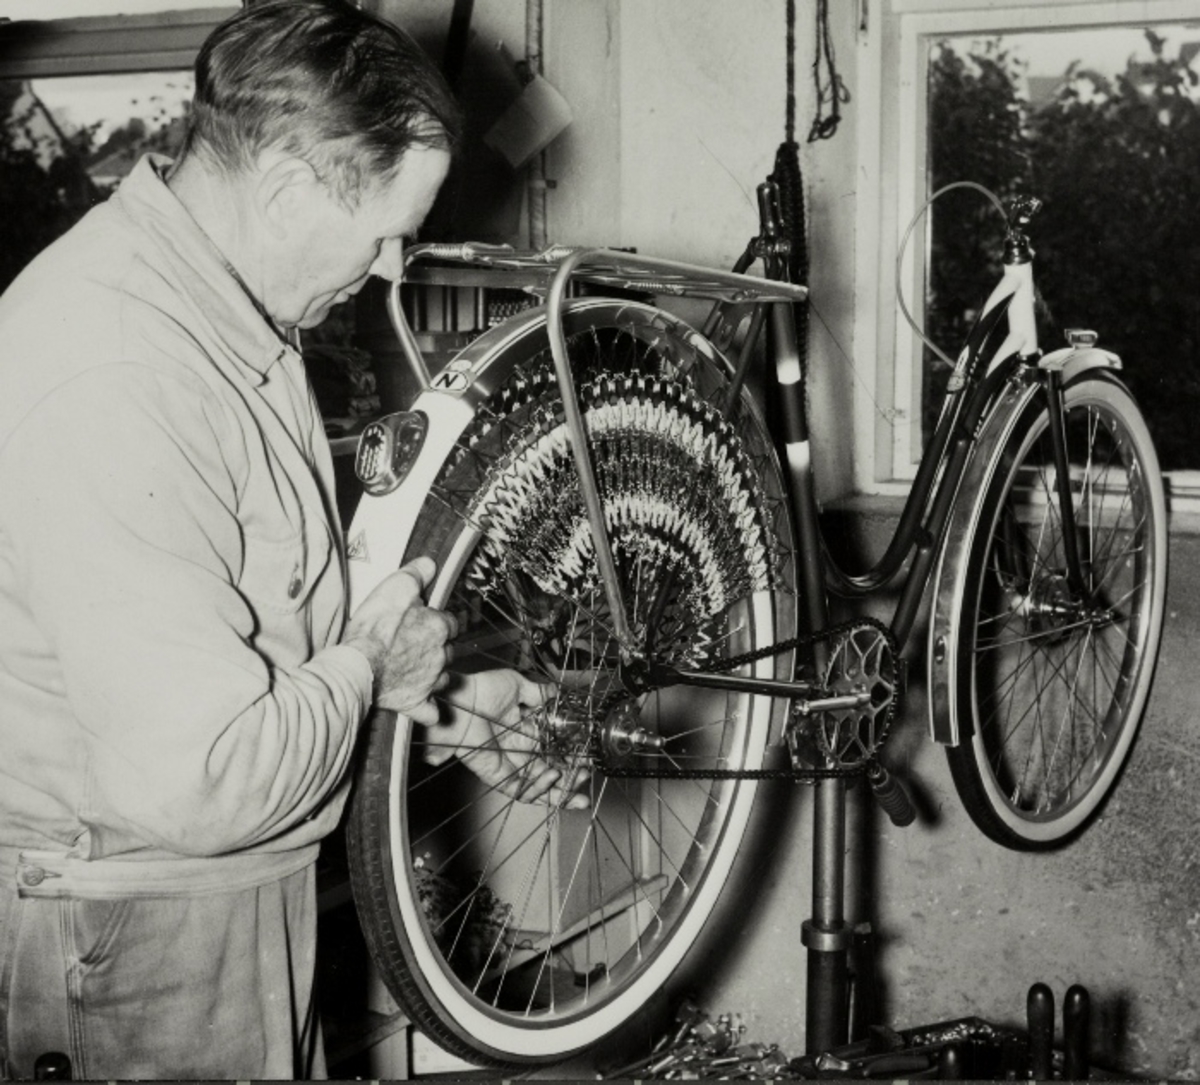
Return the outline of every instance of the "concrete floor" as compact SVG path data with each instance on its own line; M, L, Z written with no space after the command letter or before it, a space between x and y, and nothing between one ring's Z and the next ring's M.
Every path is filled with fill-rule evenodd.
M1162 655L1149 708L1122 782L1100 818L1073 844L1058 853L1021 855L983 838L960 806L943 754L927 737L919 666L906 717L887 746L889 762L906 767L922 812L916 825L897 830L874 807L852 802L848 857L851 920L870 919L879 940L884 1023L901 1029L975 1014L997 1023L1022 1025L1027 990L1036 980L1050 984L1059 1007L1069 985L1081 982L1092 996L1092 1060L1126 1075L1192 1080L1200 1077L1200 737L1200 672L1194 652L1200 621L1200 538L1173 538L1167 620ZM736 1012L747 1026L746 1039L778 1044L790 1056L804 1052L805 952L799 941L801 921L810 914L811 798L806 789L784 785L761 806L760 831L769 843L762 855L748 856L739 873L742 907L710 956L696 996L709 1013Z

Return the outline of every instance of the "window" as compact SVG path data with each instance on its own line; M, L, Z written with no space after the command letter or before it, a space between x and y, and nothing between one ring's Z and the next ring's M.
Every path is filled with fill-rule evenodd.
M29 260L78 220L89 208L106 197L146 151L174 154L182 142L191 88L191 72L140 73L0 81L0 290L7 286Z
M0 288L6 287L28 260L73 224L89 207L103 199L146 151L173 154L181 144L192 88L191 66L197 49L212 27L239 8L237 3L220 7L191 0L10 0L3 11L12 22L0 22ZM70 18L84 10L91 18Z
M882 27L878 167L885 195L871 213L886 247L878 274L859 278L876 296L880 365L873 489L887 491L889 478L901 489L914 472L933 398L944 383L944 370L896 312L896 241L913 215L938 186L954 180L978 180L1004 196L1022 189L1047 201L1031 232L1038 255L1038 282L1050 314L1041 328L1043 350L1061 346L1061 327L1087 325L1126 361L1125 377L1145 409L1176 498L1200 489L1200 452L1188 433L1198 389L1195 360L1200 349L1200 241L1200 26L1196 4L1179 0L1119 0L1103 5L1061 0L1039 4L1002 0L892 0ZM1001 223L986 201L974 194L956 192L937 203L911 241L899 281L911 309L945 351L956 354L963 332L997 275Z
M197 51L212 29L241 8L239 0L13 0L4 0L0 22L0 291L4 290L34 256L69 228L93 205L104 199L147 151L173 155L181 145L193 89L192 67ZM353 420L379 409L367 353L352 346L357 309L353 298L338 308L322 327L304 336L305 359L325 417Z
M42 21L101 16L160 14L169 11L190 10L213 7L213 0L6 0L2 16L14 21L25 20L38 20Z

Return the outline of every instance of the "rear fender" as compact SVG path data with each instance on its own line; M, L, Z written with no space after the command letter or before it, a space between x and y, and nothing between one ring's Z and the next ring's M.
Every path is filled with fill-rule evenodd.
M347 534L349 596L351 613L386 576L400 567L416 523L444 462L482 405L517 368L548 348L547 310L543 305L513 317L476 338L431 379L431 387L416 398L408 409L425 413L429 430L410 470L397 488L383 495L362 494ZM621 327L650 342L667 332L728 367L728 361L690 326L657 308L643 303L595 297L571 300L563 308L563 331L567 337L593 326Z

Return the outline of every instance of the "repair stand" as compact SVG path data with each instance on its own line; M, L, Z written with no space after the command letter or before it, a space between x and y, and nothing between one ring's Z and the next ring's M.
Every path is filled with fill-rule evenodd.
M844 897L847 778L835 777L816 781L813 822L813 916L802 924L802 940L807 950L806 1055L789 1063L789 1072L801 1078L904 1076L915 1078L1001 1080L1019 1078L1077 1080L1110 1076L1090 1068L1088 1051L1090 1008L1088 992L1078 984L1068 989L1063 1002L1063 1050L1054 1050L1055 1009L1053 992L1043 982L1029 988L1026 1008L1027 1030L998 1027L975 1017L897 1032L870 1020L876 1011L872 998L874 961L869 950L871 938L863 929L850 931L844 917ZM857 951L867 946L866 959L857 960L855 1031L869 1034L866 1039L850 1043L850 952L852 943Z
M843 778L829 778L816 781L814 799L812 917L802 925L802 941L807 950L806 1051L810 1054L830 1051L848 1041L848 953L852 939L844 918L844 894L847 781Z

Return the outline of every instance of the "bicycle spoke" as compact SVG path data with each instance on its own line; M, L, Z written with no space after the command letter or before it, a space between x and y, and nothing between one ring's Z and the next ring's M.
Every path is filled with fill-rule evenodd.
M453 667L465 675L512 668L546 691L538 706L474 713L470 687L436 696L449 730L414 725L400 755L413 762L388 785L400 789L399 828L408 862L396 864L396 888L423 916L420 934L438 965L423 976L441 1006L479 1007L484 1029L525 1028L538 1037L565 1032L681 957L680 939L711 909L747 823L753 786L687 776L687 770L756 765L770 730L767 698L682 686L645 690L638 663L616 639L605 585L600 582L548 354L536 354L503 378L449 453L410 545L427 545L440 570L429 601L459 618ZM614 559L615 586L638 646L653 661L676 666L714 665L791 634L795 591L787 500L770 439L751 405L723 417L716 409L728 380L724 367L656 323L640 337L617 327L571 337L572 366ZM548 766L559 773L551 792L534 806L515 797ZM609 766L662 767L660 779L605 775ZM565 805L574 794L588 800L586 808Z
M1066 432L1074 526L1083 577L1083 586L1069 582L1058 475L1045 414L1028 413L1034 423L1014 445L1007 464L991 485L993 518L986 523L980 573L969 619L975 752L951 758L952 763L993 782L994 791L964 791L980 824L1005 842L1036 837L1011 814L1052 825L1080 804L1090 810L1113 779L1113 759L1128 750L1132 696L1145 689L1146 615L1156 512L1147 499L1142 445L1132 440L1119 394L1097 379L1095 400L1067 399Z

